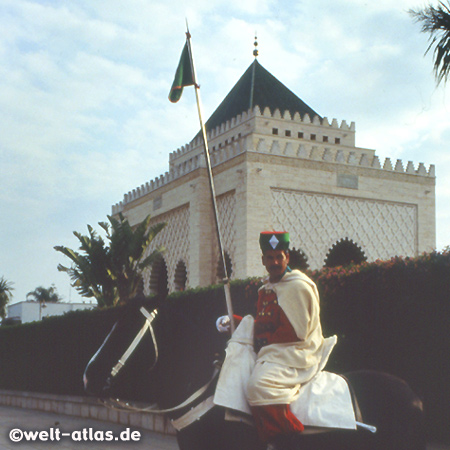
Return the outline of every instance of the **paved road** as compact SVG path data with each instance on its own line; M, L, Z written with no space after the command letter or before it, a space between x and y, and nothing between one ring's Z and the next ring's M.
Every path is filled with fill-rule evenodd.
M127 449L132 450L178 450L175 437L155 433L145 430L134 428L130 429L130 433L138 430L141 436L140 442L92 442L88 440L83 442L74 441L69 437L61 436L60 441L56 441L56 432L53 431L53 443L50 439L52 436L49 432L48 441L20 442L12 442L9 436L10 431L16 428L28 431L46 431L59 429L61 433L70 433L75 432L75 438L83 439L83 432L87 439L96 437L93 433L97 432L97 436L106 435L107 430L113 432L115 437L120 437L120 433L124 431L127 427L91 419L85 419L51 413L45 413L26 409L0 406L0 450L46 450L50 449L79 450L92 447L96 450L110 450ZM434 444L429 444L426 450L450 450L450 445ZM124 433L123 437L131 439L131 435ZM88 434L91 428L91 435Z
M56 441L57 427L61 433L68 433L77 432L74 437L83 439L83 432L87 439L96 437L93 432L97 431L97 437L106 436L106 431L112 431L119 439L121 434L127 427L100 421L80 418L19 408L0 406L0 450L46 450L50 449L81 450L89 447L98 450L116 450L120 449L147 450L178 450L175 437L160 434L132 427L129 432L138 431L142 434L139 442L129 440L128 442L94 442L88 441L84 442L74 441L68 436L60 436L60 441ZM53 428L53 436L49 433L47 441L22 442L12 442L9 436L10 430L17 428L25 430L48 431ZM121 437L131 439L131 434L125 433ZM91 436L88 435L91 428ZM53 443L50 437L54 438Z

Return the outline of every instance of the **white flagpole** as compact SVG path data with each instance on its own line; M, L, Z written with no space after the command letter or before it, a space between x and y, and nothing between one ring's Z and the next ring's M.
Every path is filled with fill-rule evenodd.
M200 88L197 81L190 38L191 37L188 27L186 33L189 53L193 77L200 124L204 145L204 152L209 179L210 189L213 207L216 230L219 248L219 252L223 266L225 276L223 280L228 315L230 318L231 333L235 331L235 326L233 318L233 312L230 288L230 282L227 270L221 236L215 190L208 146L206 131L202 116L202 108L199 89Z

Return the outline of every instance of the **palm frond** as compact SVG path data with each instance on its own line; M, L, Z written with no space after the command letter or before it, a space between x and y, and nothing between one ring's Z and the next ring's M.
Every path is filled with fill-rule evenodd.
M125 302L134 297L143 284L141 270L153 262L154 254L144 257L150 243L165 224L150 226L150 216L146 217L139 225L132 227L128 221L123 215L119 213L118 217L108 216L109 223L99 221L99 225L106 233L107 238L106 243L89 224L88 227L88 235L74 232L80 244L80 253L63 246L55 246L54 249L62 253L72 261L72 267L67 267L59 264L57 270L67 272L73 285L82 296L96 298L99 306L112 305L116 304L120 301Z
M416 21L422 24L422 32L429 34L429 39L430 43L425 53L426 54L434 48L434 71L438 86L442 81L446 82L450 72L450 7L441 1L437 7L430 5L419 11L413 10L409 11L410 15L414 17Z

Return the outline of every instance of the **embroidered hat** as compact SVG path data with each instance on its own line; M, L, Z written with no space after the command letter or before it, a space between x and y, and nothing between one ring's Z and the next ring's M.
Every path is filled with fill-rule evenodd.
M259 240L261 249L263 253L268 250L289 250L289 241L290 243L289 233L285 231L265 231L260 233L260 238Z

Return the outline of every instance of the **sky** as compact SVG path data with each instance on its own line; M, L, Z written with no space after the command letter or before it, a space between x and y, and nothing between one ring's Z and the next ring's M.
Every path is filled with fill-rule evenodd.
M432 54L424 55L429 41L407 11L424 7L426 2L414 0L295 0L173 0L76 0L0 0L0 240L0 275L14 284L12 303L25 300L27 293L40 286L49 287L54 284L65 302L83 300L70 285L69 275L57 271L58 264L69 265L69 259L52 249L56 244L78 249L73 230L87 235L87 223L99 231L98 222L106 221L112 205L122 200L125 193L168 171L169 154L189 142L199 129L194 90L187 87L179 103L169 103L168 94L185 39L186 18L189 24L205 117L209 117L254 59L252 55L255 32L258 37L259 62L320 115L356 123L356 146L374 149L382 162L388 156L394 162L399 159L436 166L437 250L450 245L450 119L450 85L435 85Z

